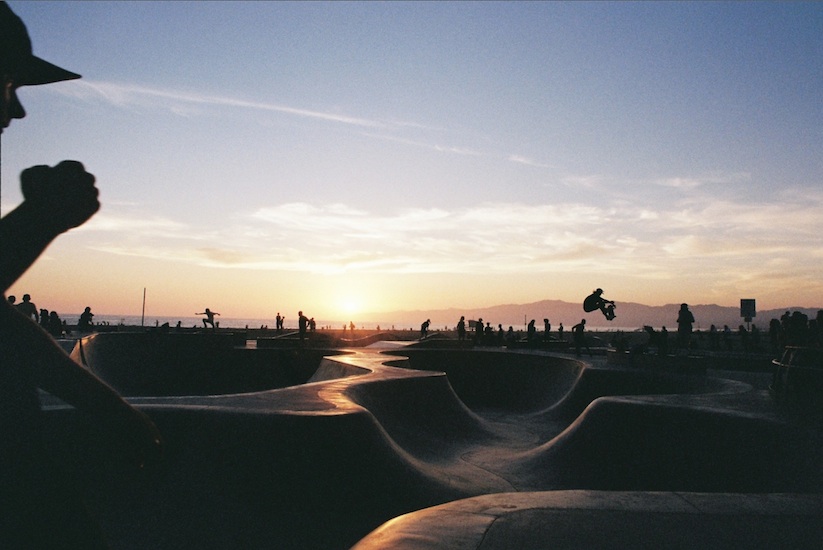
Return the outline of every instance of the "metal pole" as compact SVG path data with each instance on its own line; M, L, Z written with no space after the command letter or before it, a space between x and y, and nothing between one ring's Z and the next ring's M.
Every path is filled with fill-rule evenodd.
M146 296L146 289L144 286L143 293L142 316L141 317L141 327L144 327L145 310Z

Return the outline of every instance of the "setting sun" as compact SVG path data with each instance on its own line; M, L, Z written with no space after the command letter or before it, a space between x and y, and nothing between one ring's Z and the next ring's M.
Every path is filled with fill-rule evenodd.
M358 314L358 313L362 312L361 300L356 297L348 296L340 298L338 303L338 307L341 313L349 316Z

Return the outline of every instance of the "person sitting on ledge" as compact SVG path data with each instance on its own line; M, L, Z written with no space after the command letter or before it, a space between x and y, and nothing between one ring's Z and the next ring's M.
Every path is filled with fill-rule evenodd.
M87 306L84 311L80 316L77 327L78 331L83 332L91 332L93 329L93 322L92 320L94 315L91 311L91 308Z

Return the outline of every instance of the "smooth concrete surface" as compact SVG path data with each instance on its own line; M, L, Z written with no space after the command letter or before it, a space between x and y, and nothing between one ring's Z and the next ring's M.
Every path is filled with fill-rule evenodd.
M823 541L823 495L626 492L579 491L508 493L488 495L457 501L401 516L388 522L355 545L354 550L444 550L448 549L517 550L613 548L678 548L729 549L733 548L818 549Z
M625 547L635 545L644 527L659 524L649 545L670 533L675 548L705 547L699 537L683 537L686 523L697 532L718 529L732 537L756 524L767 541L785 534L781 522L764 521L770 510L791 512L786 520L800 529L797 541L819 533L823 487L823 432L819 416L778 407L766 393L742 382L708 375L609 367L604 358L585 361L546 352L465 349L383 345L345 349L305 348L247 349L201 334L199 343L176 335L110 334L89 336L73 351L95 374L135 393L128 399L155 420L166 441L164 460L145 471L134 471L114 452L100 423L60 404L46 407L54 455L85 488L85 498L117 549L256 548L344 549L361 542L367 548L407 547L423 533L428 548L514 548L505 541L537 541L521 547ZM658 505L672 499L700 503L701 513L662 512ZM488 507L512 511L499 517L478 546L477 531L489 521ZM770 501L762 515L752 502ZM720 519L708 510L709 505L725 511ZM590 533L602 524L602 538ZM396 542L375 544L375 536Z

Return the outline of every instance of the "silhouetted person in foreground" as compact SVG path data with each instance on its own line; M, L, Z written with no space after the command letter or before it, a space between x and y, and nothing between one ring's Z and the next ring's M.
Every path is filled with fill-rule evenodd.
M585 346L585 347L591 357L592 353L588 345L585 333L585 328L586 320L582 318L581 322L573 326L572 330L573 338L573 342L578 358L581 354L581 348Z
M691 344L692 325L695 321L694 317L687 304L683 303L680 307L677 319L678 330L677 337L677 345L678 349L689 349Z
M276 318L276 332L278 333L282 333L283 329L284 319L285 318L281 316L279 312L278 311Z
M76 363L31 319L23 315L4 298L0 306L0 548L107 548L107 543L98 525L89 514L74 485L61 470L63 465L53 461L58 458L48 451L44 436L38 388L57 396L105 426L108 442L140 467L152 456L159 456L160 435L153 423L87 370ZM77 161L64 161L54 167L36 165L20 174L24 201L0 220L0 283L3 293L25 272L58 235L84 223L99 209L94 177ZM20 86L45 84L80 77L33 56L26 27L4 2L0 2L0 75L3 93L0 97L1 132L15 119L23 119L25 112L16 95Z
M84 310L79 319L77 327L79 332L91 332L93 329L93 318L94 314L91 312L91 308L87 306Z
M609 321L613 320L616 316L614 312L615 306L614 301L607 300L602 295L604 290L598 288L591 294L585 298L583 305L584 311L591 312L599 309Z
M215 315L220 316L220 313L212 312L209 308L205 308L205 312L196 313L196 315L206 315L206 318L202 320L205 329L210 325L214 329L218 328L216 327L214 319Z

